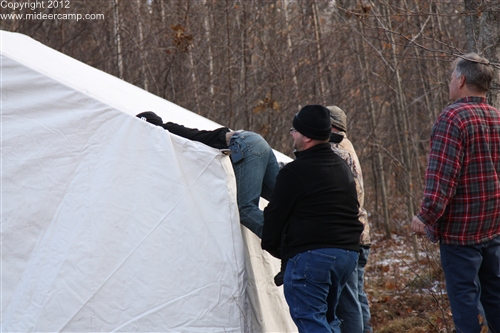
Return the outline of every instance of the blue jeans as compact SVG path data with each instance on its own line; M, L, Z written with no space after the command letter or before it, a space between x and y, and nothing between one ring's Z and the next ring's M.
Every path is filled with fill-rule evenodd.
M446 280L446 287L457 333L480 333L482 326L478 321L479 314L487 323L491 332L500 332L500 235L494 239L481 244L470 246L446 245L440 244L441 261Z
M364 271L368 258L370 250L368 247L360 247L360 250L358 263L343 289L340 296L336 312L337 316L341 322L340 328L343 333L372 333L373 331L370 323L371 319L370 311L367 297L364 291Z
M339 296L343 287L357 264L358 252L335 248L323 248L303 252L289 259L286 268L284 278L284 295L289 306L292 319L301 333L331 332L340 333L339 322L335 314Z
M262 210L259 207L259 201L261 196L269 201L275 185L276 178L279 171L279 167L275 156L269 144L259 135L253 132L247 131L233 134L234 141L239 147L243 154L243 159L237 163L233 163L233 167L235 175L237 188L237 199L240 217L240 222L254 233L261 239L264 219Z

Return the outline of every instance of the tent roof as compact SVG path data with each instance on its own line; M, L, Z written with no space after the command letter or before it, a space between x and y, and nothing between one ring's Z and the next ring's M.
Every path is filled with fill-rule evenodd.
M133 116L143 111L153 111L162 117L163 121L169 121L196 128L210 130L223 126L208 119L137 87L120 79L78 61L42 44L23 34L2 31L0 43L3 55L13 59L21 65L29 68L60 83L61 84L102 103ZM291 158L275 150L278 161L290 162Z

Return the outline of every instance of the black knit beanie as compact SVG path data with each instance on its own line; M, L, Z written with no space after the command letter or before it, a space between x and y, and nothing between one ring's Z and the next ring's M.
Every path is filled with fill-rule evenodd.
M135 116L150 123L154 125L160 126L164 124L163 123L162 118L158 116L158 115L151 111L147 111L138 114Z
M295 116L293 120L293 127L303 135L311 139L322 140L330 139L331 129L331 123L329 110L325 107L320 105L307 105L300 110Z

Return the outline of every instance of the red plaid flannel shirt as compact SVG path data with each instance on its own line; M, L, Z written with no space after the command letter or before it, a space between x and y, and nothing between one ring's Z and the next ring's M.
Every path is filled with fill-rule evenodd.
M427 225L427 234L432 241L440 240L443 244L470 245L486 242L500 235L500 112L487 103L486 98L478 97L467 97L458 100L441 113L433 127L431 137L431 147L425 180L426 184L420 212L417 216Z

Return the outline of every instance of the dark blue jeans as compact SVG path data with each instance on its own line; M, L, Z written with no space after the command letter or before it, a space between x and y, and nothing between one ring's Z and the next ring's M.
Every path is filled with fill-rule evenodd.
M335 314L336 309L341 290L352 273L357 263L358 257L358 252L335 248L324 248L304 252L290 258L287 264L284 277L284 294L290 309L290 315L301 333L333 332L340 333L339 322Z
M370 321L371 321L371 316L367 297L364 291L364 273L370 250L368 247L360 247L360 250L358 263L343 289L340 296L336 312L337 316L341 322L340 326L342 333L372 333L373 331Z
M487 323L491 332L495 333L500 332L500 235L494 239L484 243L472 246L440 245L441 259L446 279L446 287L457 333L480 333L482 327L480 323L479 316Z

